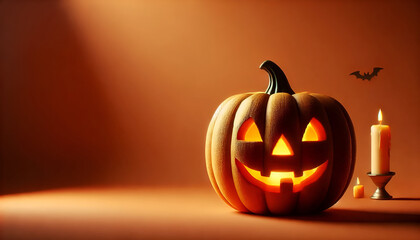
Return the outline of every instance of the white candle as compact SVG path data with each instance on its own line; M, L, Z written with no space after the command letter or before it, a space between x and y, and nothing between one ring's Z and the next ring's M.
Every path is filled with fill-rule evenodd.
M387 174L390 169L390 144L391 136L390 127L387 125L382 125L382 113L379 109L378 117L379 125L371 125L371 174Z

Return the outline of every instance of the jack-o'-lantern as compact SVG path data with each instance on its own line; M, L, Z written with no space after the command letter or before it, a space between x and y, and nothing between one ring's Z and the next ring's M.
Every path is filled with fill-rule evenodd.
M282 70L271 61L266 61L259 67L269 73L270 81L269 86L265 93L261 92L240 94L228 98L217 109L209 125L206 141L206 164L209 177L213 187L218 194L227 204L241 212L250 212L258 214L302 214L324 210L337 202L345 191L352 176L355 159L355 137L352 122L344 107L337 101L328 96L304 92L295 94Z

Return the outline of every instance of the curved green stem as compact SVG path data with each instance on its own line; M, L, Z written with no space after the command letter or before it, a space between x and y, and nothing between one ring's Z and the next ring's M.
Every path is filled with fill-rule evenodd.
M265 60L260 66L260 69L262 69L268 72L269 76L269 85L266 91L266 93L271 95L276 93L283 92L291 94L295 94L295 93L290 86L288 81L284 73L279 66L278 66L273 62L269 60Z

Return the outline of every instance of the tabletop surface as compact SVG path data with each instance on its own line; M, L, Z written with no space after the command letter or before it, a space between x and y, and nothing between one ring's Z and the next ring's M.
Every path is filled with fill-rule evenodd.
M354 199L348 193L335 205L322 213L308 216L286 217L272 217L238 213L222 202L210 187L200 188L89 188L53 190L0 196L0 239L7 239L420 239L420 198L408 197L385 201L371 200L367 197L360 199Z

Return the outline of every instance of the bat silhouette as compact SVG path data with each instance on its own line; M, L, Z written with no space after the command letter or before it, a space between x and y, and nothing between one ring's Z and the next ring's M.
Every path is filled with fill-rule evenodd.
M369 73L360 74L360 71L356 71L352 73L349 74L351 75L355 75L356 77L356 79L368 80L369 81L375 76L377 76L379 71L383 69L384 68L379 67L375 67L375 69L374 67L372 73L367 72Z

